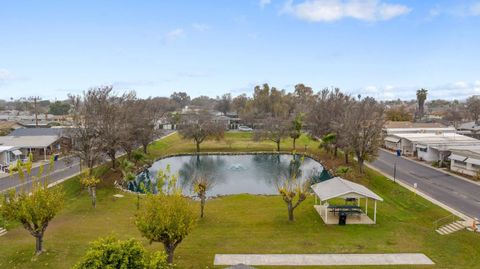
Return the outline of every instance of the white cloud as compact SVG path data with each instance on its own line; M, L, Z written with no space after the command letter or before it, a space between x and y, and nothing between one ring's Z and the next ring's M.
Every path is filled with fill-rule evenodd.
M408 14L411 10L411 9L405 5L385 3L379 0L306 0L302 3L294 4L292 0L290 0L285 3L282 13L291 14L300 19L312 22L331 22L340 20L346 18L351 18L364 21L374 21L389 20L402 15Z
M380 100L391 100L399 98L403 100L415 99L416 91L421 88L426 88L428 91L428 99L431 100L435 99L460 100L464 100L473 95L480 95L480 79L473 82L460 81L434 86L393 86L389 85L385 86L367 86L350 93L354 95L360 94L363 96L370 96Z
M10 71L6 69L1 69L0 67L0 86L7 83L7 82L11 81L15 79L15 77Z
M430 17L430 18L435 17L441 15L445 15L457 17L461 17L480 16L480 1L479 1L468 4L457 3L453 5L447 6L443 6L441 7L437 5L435 8L431 9L429 13Z
M200 32L204 32L210 30L210 25L202 23L193 23L192 26L194 29Z
M259 4L261 8L263 8L271 3L271 0L259 0Z
M470 14L473 16L480 16L480 2L479 2L472 4L470 7Z
M164 38L167 43L170 43L175 41L185 36L185 31L181 28L177 28L167 33Z

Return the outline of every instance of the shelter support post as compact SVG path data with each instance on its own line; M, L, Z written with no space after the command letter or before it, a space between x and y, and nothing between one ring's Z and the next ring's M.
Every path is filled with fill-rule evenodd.
M328 224L328 205L325 204L325 224Z
M46 157L47 153L46 152L47 148L45 146L44 149L44 159L46 162L47 158Z
M365 212L368 216L368 198L365 198Z

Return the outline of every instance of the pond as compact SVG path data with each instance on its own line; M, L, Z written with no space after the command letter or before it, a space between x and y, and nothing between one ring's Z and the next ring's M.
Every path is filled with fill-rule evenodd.
M288 177L294 172L300 180L312 179L316 180L322 174L323 168L320 163L308 157L302 158L298 155L284 154L248 154L244 155L208 155L176 156L163 159L156 162L148 169L153 185L156 185L154 177L160 169L165 170L169 164L171 173L179 176L178 183L185 195L194 195L192 191L192 179L198 176L202 176L206 177L213 183L211 188L207 193L208 196L224 195L245 193L254 194L277 194L276 183ZM156 193L156 187L153 187L153 192Z

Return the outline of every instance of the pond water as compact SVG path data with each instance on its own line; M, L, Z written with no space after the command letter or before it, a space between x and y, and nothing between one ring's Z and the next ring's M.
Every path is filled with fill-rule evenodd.
M205 176L213 183L212 187L207 193L208 196L235 194L243 193L258 194L277 194L276 182L285 178L295 172L300 180L318 178L323 170L322 165L313 159L306 157L302 160L301 156L295 156L288 154L252 154L250 155L210 155L188 156L178 156L166 158L155 162L149 170L152 179L154 178L159 169L166 169L167 165L170 165L171 174L178 174L179 178L178 183L182 188L185 195L193 195L192 190L192 179L198 176Z

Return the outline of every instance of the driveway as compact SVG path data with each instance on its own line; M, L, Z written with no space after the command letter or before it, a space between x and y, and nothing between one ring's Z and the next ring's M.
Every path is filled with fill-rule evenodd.
M397 162L396 178L401 181L411 186L417 183L417 189L426 194L452 208L468 216L480 218L480 185L469 182L457 177L417 163L402 157L397 157L393 154L384 150L380 150L378 158L370 164L377 169L393 177L394 163Z

